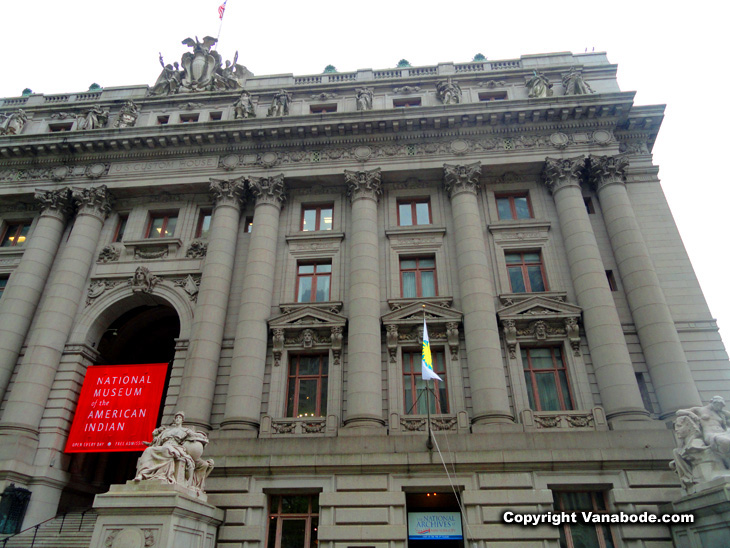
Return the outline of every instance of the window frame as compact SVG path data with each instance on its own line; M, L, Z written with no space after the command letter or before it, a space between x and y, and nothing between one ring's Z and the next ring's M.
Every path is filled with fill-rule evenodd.
M177 229L177 221L179 217L179 211L169 211L167 212L150 212L146 230L145 233L145 239L154 239L173 238ZM159 236L151 236L154 221L161 218L163 219L163 223ZM171 234L166 234L169 221L173 216L175 219L175 225Z
M123 215L119 215L115 228L112 240L112 243L120 243L124 240L124 235L129 218L128 213Z
M433 225L433 216L430 197L424 198L400 198L396 200L396 205L397 223L399 227L412 227ZM427 204L428 208L428 223L417 223L417 204ZM416 221L409 224L402 224L401 211L401 205L411 205L411 220Z
M196 228L195 234L195 238L203 238L207 239L212 225L212 210L204 209L200 211ZM208 225L208 229L205 231L205 235L203 235L203 228L206 216L210 218Z
M309 494L296 493L292 494L286 493L281 494L268 494L268 515L265 548L281 548L281 539L283 522L289 520L305 520L305 535L303 548L313 548L318 545L318 536L317 532L319 524L319 503L318 501L319 493ZM308 497L307 509L307 513L287 513L283 512L283 499L286 497ZM313 502L316 497L316 511ZM275 509L273 501L277 502ZM272 524L274 528L272 533ZM313 533L315 538L312 538Z
M401 353L401 372L403 403L403 412L405 416L424 415L428 413L419 413L416 404L418 400L418 395L426 386L419 386L419 379L423 385L426 383L421 378L421 349L403 349ZM431 414L448 414L450 409L448 391L448 383L446 369L446 358L447 354L444 348L435 347L431 349L432 353L434 372L440 376L443 381L433 380L433 391L434 397L431 401ZM410 366L410 371L406 371L406 364Z
M400 292L401 298L422 298L439 297L436 259L435 255L424 255L414 256L402 255L398 257L398 261L400 284ZM404 289L403 276L404 272L415 272L416 276L416 296L404 296ZM423 291L421 272L433 272L434 295L423 296ZM402 265L402 261L411 261L416 260L416 269L404 269ZM429 268L419 268L419 262L423 260L429 260L433 261L433 267Z
M331 298L332 282L332 259L326 259L324 260L308 260L296 261L296 270L295 301L299 303L314 303L329 302ZM311 276L312 280L310 288L310 295L312 299L305 301L300 300L300 290L301 284L300 280ZM319 278L328 278L328 285L327 298L322 301L316 300L317 290L317 282ZM311 274L307 273L301 273L300 268L304 266L314 266L314 270ZM321 265L328 265L330 268L329 272L325 272L317 273L317 267Z
M554 506L558 512L566 512L591 511L596 514L608 514L610 511L605 491L564 489L565 490L553 489ZM617 548L616 538L610 525L605 525L601 523L591 524L595 530L599 548L608 548L607 547ZM570 493L582 493L589 494L591 498L591 508L575 509L568 509L562 496ZM574 548L575 545L571 531L571 523L566 521L559 526L561 546L564 540L566 548ZM606 545L606 536L609 537L611 544ZM582 525L589 526L591 525L582 523L577 525ZM602 503L602 506L599 502L599 496Z
M507 271L507 276L511 293L525 294L530 293L540 293L549 291L545 269L545 264L543 260L542 250L504 250L505 263ZM539 290L533 290L529 275L529 267L539 266L543 285L543 289ZM522 275L522 279L525 291L516 291L512 283L511 269L519 268ZM537 254L539 258L539 262L525 262L524 256L529 254ZM519 255L521 259L519 263L508 261L508 255Z
M9 275L0 275L0 299L1 299L7 287L7 286L9 279Z
M393 98L393 108L407 108L418 107L422 106L422 97L409 97L407 98Z
M24 247L30 235L30 229L32 221L20 220L18 221L6 221L0 240L0 249L11 248L19 248ZM11 241L10 245L4 245L6 241ZM21 236L24 236L22 241L18 241ZM25 235L21 234L25 228ZM11 232L15 233L10 237Z
M325 203L323 204L302 204L301 211L299 229L300 232L331 232L334 227L334 203ZM305 230L304 228L306 211L315 211L315 230ZM328 208L331 212L332 219L330 223L330 227L322 229L321 227L323 219L323 210L327 210Z
M289 353L286 389L285 410L284 415L288 418L321 418L327 416L328 406L329 366L329 352L312 354ZM316 402L314 415L299 415L300 406L299 401L301 384L301 380L316 380ZM319 368L317 374L300 374L301 358L318 358ZM290 408L290 391L294 382L293 400ZM292 366L296 361L296 371L292 374Z
M505 192L495 193L495 203L497 211L497 217L499 221L522 221L535 218L534 211L530 199L529 192L525 191L526 192ZM525 198L529 214L529 217L518 217L517 210L515 203L515 198ZM511 216L508 218L502 218L500 214L499 200L507 199L509 200L509 204Z
M553 411L571 411L576 409L576 403L571 383L568 365L563 347L559 345L548 345L544 346L520 346L520 353L524 382L528 397L527 403L530 409L536 412ZM555 391L560 405L560 410L543 410L540 400L536 373L549 373L552 372ZM529 351L549 349L553 366L549 368L533 368ZM560 370L564 372L568 395L567 400L570 407L566 407L566 399L563 393L559 374ZM559 353L561 367L556 366L555 350Z

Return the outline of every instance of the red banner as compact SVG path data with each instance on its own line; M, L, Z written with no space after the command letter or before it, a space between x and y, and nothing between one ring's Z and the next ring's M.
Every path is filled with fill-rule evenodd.
M101 366L89 366L87 370L65 450L66 453L87 452L106 452L141 451L146 448L142 441L150 441L155 427L167 371L167 363L151 364Z

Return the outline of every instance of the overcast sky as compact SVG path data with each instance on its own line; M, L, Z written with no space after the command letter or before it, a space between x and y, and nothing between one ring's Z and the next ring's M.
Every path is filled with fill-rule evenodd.
M226 60L239 50L239 62L258 75L289 73L300 75L320 73L330 63L342 72L365 68L381 69L392 67L403 57L416 67L445 61L468 62L479 52L493 60L517 58L521 55L562 51L605 51L610 61L618 65L618 81L622 91L637 91L636 105L667 104L665 116L653 153L667 198L713 314L730 345L730 295L726 289L730 268L730 184L726 167L727 139L720 136L730 129L730 114L722 101L730 88L726 53L726 20L719 2L693 1L691 5L653 1L548 1L492 2L465 0L458 2L427 2L369 0L362 2L281 0L267 4L242 0L229 0L217 49ZM128 0L121 2L38 0L27 2L0 0L0 19L6 56L0 78L0 97L18 96L25 87L44 94L84 91L93 81L105 87L154 83L159 73L158 51L170 64L188 50L180 41L190 36L217 36L219 27L217 9L223 0Z

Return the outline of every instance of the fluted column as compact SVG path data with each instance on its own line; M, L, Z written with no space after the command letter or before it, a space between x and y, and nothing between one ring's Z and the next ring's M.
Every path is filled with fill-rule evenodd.
M210 416L215 388L230 290L242 201L245 185L243 177L231 180L211 179L210 189L214 202L206 256L200 284L181 389L177 407L186 411L186 421L201 427L210 429Z
M111 209L111 198L106 186L72 190L73 197L79 208L71 233L53 272L45 291L45 297L9 397L0 428L23 430L36 435L59 363L79 305L83 298L84 289L97 246L103 223Z
M474 424L505 423L514 421L510 410L494 300L494 288L488 264L485 242L485 230L479 214L477 195L480 186L481 166L478 162L470 165L444 165L444 186L451 200L459 284L462 310L464 314L465 341L471 388Z
M670 415L677 410L701 405L701 400L689 368L674 322L629 199L624 180L628 160L624 157L600 157L590 156L590 177L598 195L604 219L627 299L661 410L663 415Z
M622 328L608 283L605 271L580 188L580 179L583 173L585 162L583 157L565 159L546 158L544 178L553 195L568 259L572 281L578 303L583 308L583 322L596 378L604 408L609 420L637 420L646 419L648 414L644 408Z
M267 351L268 329L267 322L270 317L276 261L276 252L280 213L285 198L284 176L258 178L250 177L249 187L256 201L253 223L243 281L243 286L233 353L223 427L236 429L257 430L259 424L265 365Z
M33 232L26 244L21 261L11 275L0 302L0 356L0 401L2 400L41 296L60 243L71 207L71 194L68 188L51 191L37 190L36 199L41 208L41 213Z
M352 228L350 232L350 283L348 291L349 319L347 385L348 389L346 427L382 427L385 423L382 410L382 390L379 263L377 224L377 204L381 189L381 178L380 169L369 171L345 171L345 178L351 199L352 215Z

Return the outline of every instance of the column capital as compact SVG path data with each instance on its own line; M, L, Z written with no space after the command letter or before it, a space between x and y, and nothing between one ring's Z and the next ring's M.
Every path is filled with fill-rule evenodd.
M103 221L110 214L113 198L106 185L101 185L96 187L80 188L72 188L72 195L79 208L78 212L95 216L99 218Z
M598 191L607 186L613 184L625 184L625 170L629 163L628 157L622 155L616 156L597 156L591 155L589 158L589 176L590 184Z
M225 206L231 206L239 210L244 200L245 184L245 177L236 178L228 180L211 178L210 183L209 190L213 198L214 203L214 207Z
M451 198L462 192L470 192L476 195L479 189L481 173L481 162L477 162L467 165L461 165L443 164L444 174L444 188Z
M256 205L263 203L268 203L279 208L282 206L286 198L285 194L284 173L279 175L270 177L248 177L247 180L249 187L256 200Z
M582 173L585 166L585 158L581 156L570 158L546 158L543 173L543 178L550 191L554 194L559 190L566 187L571 186L579 187Z
M377 202L379 196L382 192L381 179L381 169L377 168L369 171L353 171L345 170L345 180L348 187L348 192L352 201L361 198L370 198Z
M58 219L64 221L73 209L73 203L70 190L64 186L64 188L48 191L40 189L36 189L35 199L38 204L41 211L41 215L50 216Z

